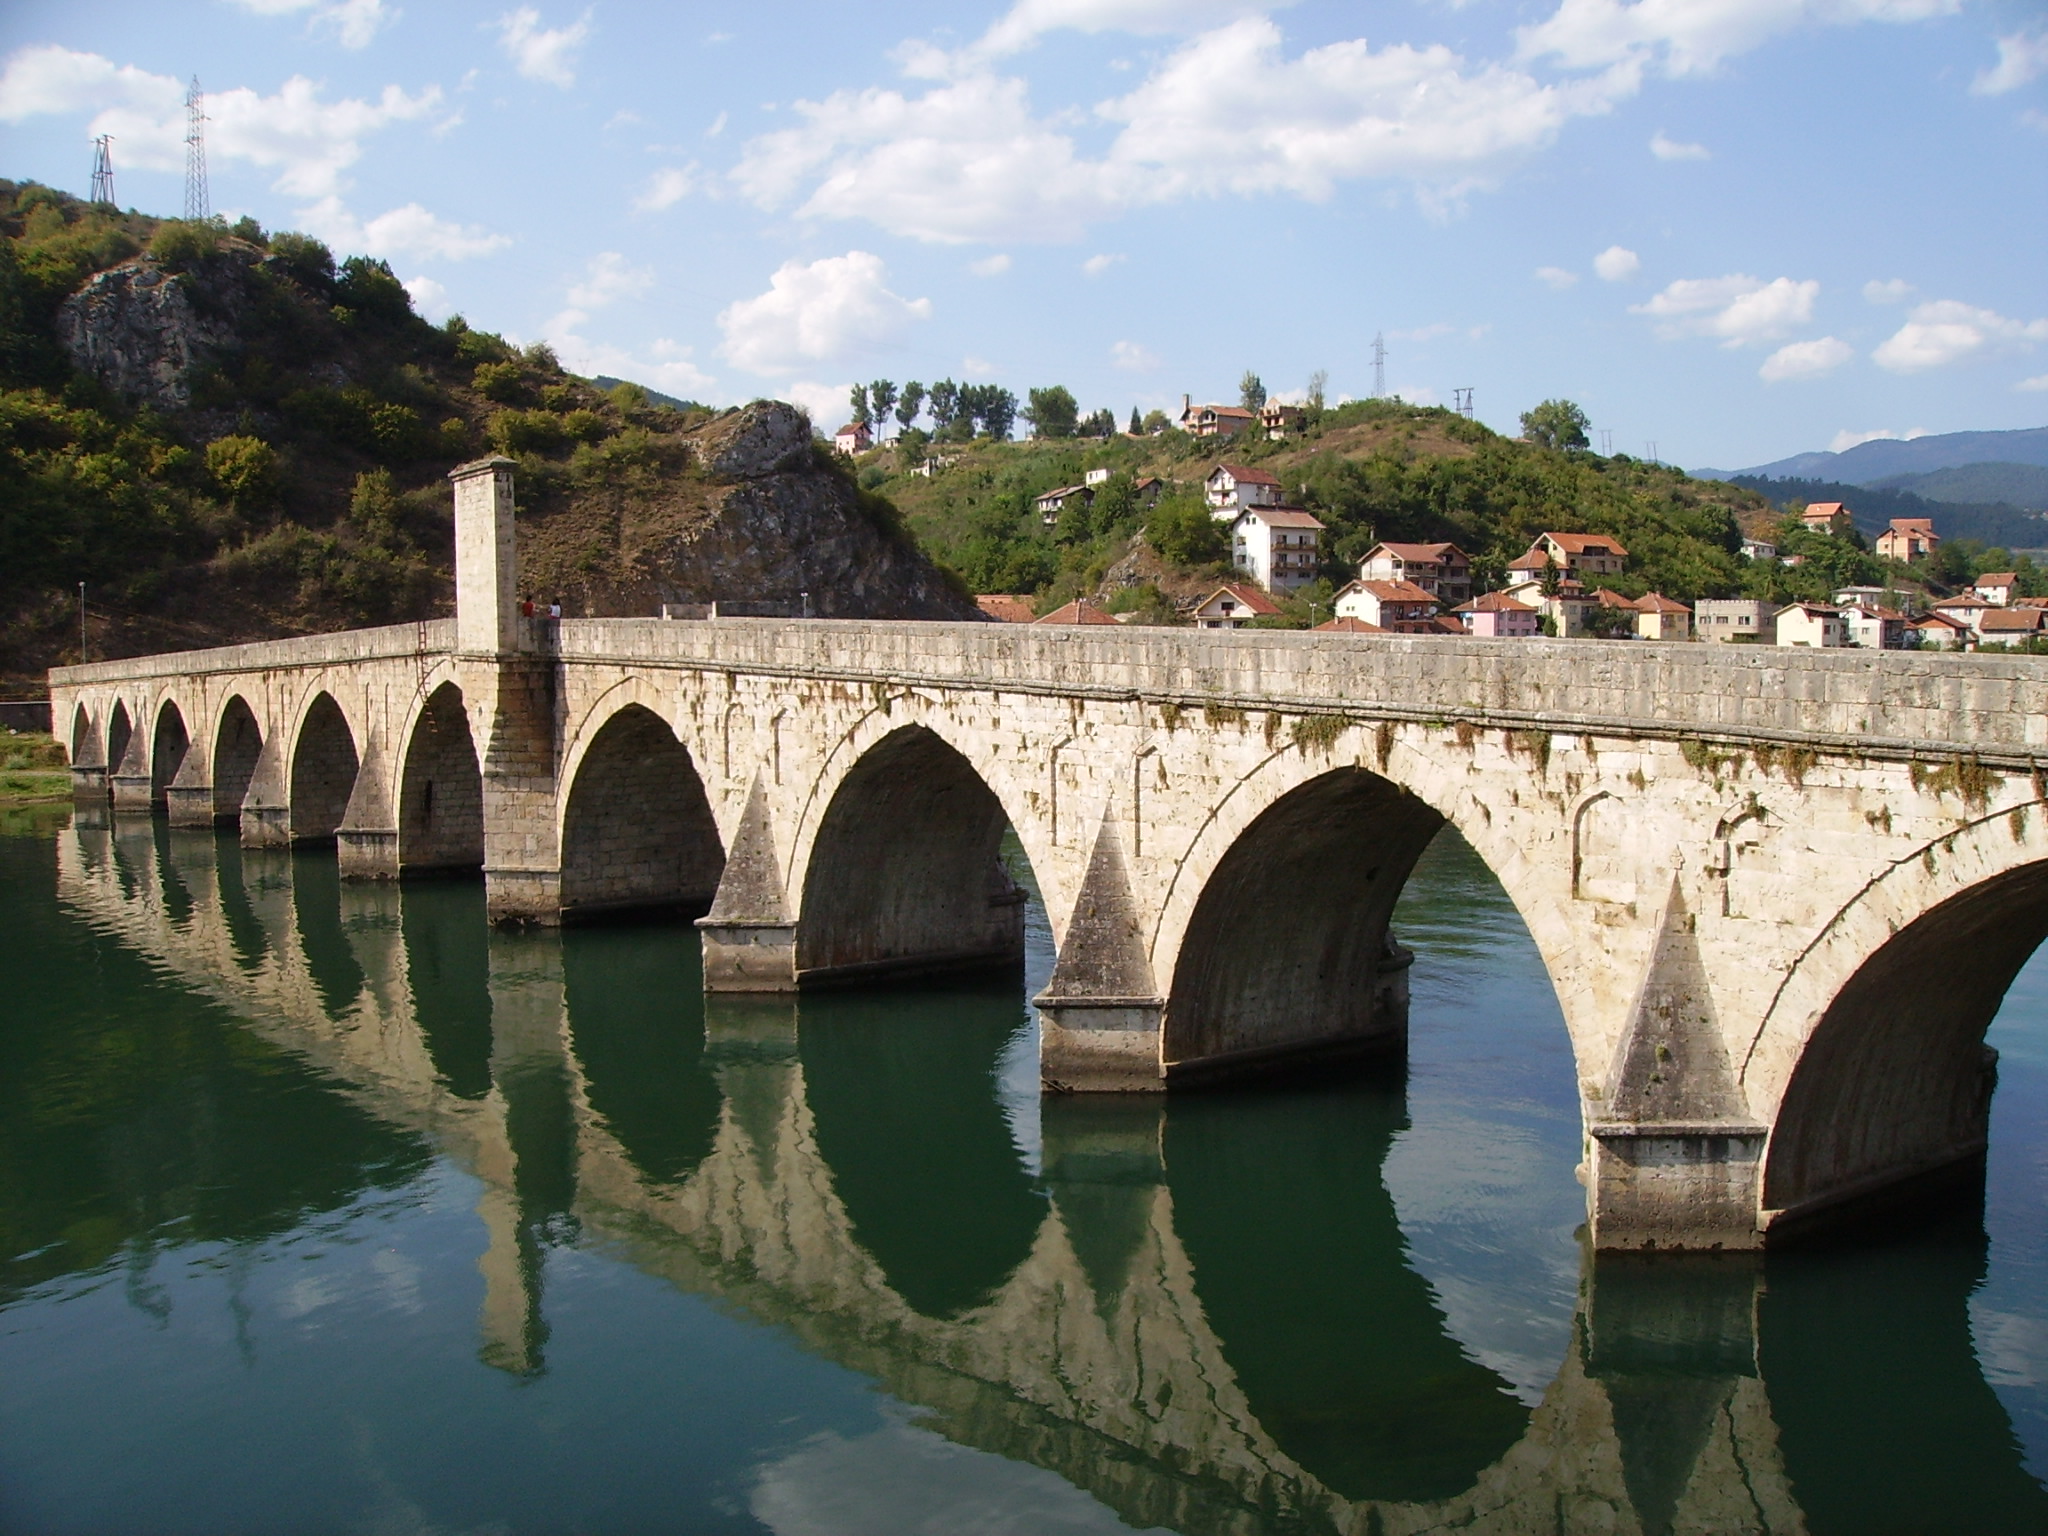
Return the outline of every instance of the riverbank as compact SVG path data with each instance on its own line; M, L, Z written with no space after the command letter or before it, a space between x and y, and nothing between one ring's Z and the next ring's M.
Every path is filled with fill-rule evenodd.
M71 788L66 756L60 745L49 734L7 731L0 739L0 807L9 808L69 799Z

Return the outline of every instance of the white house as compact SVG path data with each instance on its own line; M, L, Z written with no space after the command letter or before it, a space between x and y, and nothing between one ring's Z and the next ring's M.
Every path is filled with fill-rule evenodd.
M1771 542L1761 539L1745 537L1742 541L1741 552L1745 560L1775 562L1779 557L1777 546Z
M1970 648L1976 637L1969 625L1941 613L1935 612L1909 622L1908 628L1916 648L1934 650L1958 650Z
M1107 482L1111 478L1113 471L1105 466L1086 470L1084 477L1085 486L1092 488Z
M1907 643L1909 620L1903 612L1870 603L1856 602L1842 606L1841 610L1848 634L1848 644L1854 647L1878 649L1904 649Z
M1302 406L1270 402L1263 406L1259 414L1260 423L1268 440L1282 440L1300 431L1306 417Z
M1337 593L1334 606L1338 617L1360 619L1385 631L1399 633L1436 633L1439 627L1435 622L1439 605L1431 594L1408 582L1359 580L1350 583Z
M1278 506L1282 500L1281 483L1276 476L1261 470L1227 464L1218 464L1205 480L1205 494L1208 505L1220 520L1231 520L1244 508L1250 506Z
M834 445L837 451L850 456L871 448L873 440L872 433L867 423L855 422L840 426L834 435Z
M1993 608L1980 615L1977 628L1980 641L1987 644L2006 644L2038 638L2043 632L2044 610L2030 607Z
M1064 508L1072 501L1078 500L1084 504L1092 504L1094 490L1085 484L1059 487L1036 498L1036 505L1044 524L1049 527L1055 524Z
M1540 619L1550 620L1550 632L1559 638L1578 638L1588 633L1587 616L1600 603L1578 580L1567 577L1556 578L1553 591L1545 592L1542 578L1525 574L1502 589L1505 595L1534 608Z
M1982 618L1993 609L1992 605L1970 591L1937 601L1932 605L1933 611L1967 625L1973 632L1980 631Z
M1216 629L1235 629L1255 618L1278 614L1281 610L1262 592L1243 583L1225 583L1193 610L1192 617L1197 627Z
M1998 607L2010 607L2018 596L2018 578L2015 572L1984 573L1976 578L1972 589L1977 596Z
M1755 599L1701 599L1695 604L1694 617L1695 634L1702 640L1725 642L1741 638L1757 640L1775 636L1775 616L1778 605L1770 601Z
M1775 620L1775 643L1780 646L1803 646L1819 648L1840 648L1848 645L1848 631L1842 612L1831 605L1803 602L1791 604L1779 611Z
M1314 581L1319 563L1319 539L1324 526L1305 509L1254 504L1240 512L1232 524L1232 562L1271 592L1289 591Z
M1407 581L1429 593L1448 610L1466 602L1472 597L1471 561L1454 543L1418 543L1377 543L1362 560L1358 579L1372 581Z

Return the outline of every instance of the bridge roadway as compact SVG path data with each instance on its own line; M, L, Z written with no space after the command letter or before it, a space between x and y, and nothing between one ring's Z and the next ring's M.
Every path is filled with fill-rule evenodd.
M1590 1224L1599 1247L1744 1248L1979 1169L1995 1072L1982 1037L2014 975L2048 930L2048 662L2041 658L1078 627L772 621L526 620L518 613L510 464L490 460L456 471L457 613L453 620L56 669L51 694L80 796L184 824L235 823L249 845L331 842L352 879L481 868L493 918L548 923L623 907L668 905L698 912L711 992L787 992L1017 958L1023 901L1000 856L1012 830L1043 894L1059 961L1040 1002L1044 1081L1053 1092L1141 1091L1403 1047L1407 958L1388 922L1414 859L1447 822L1486 860L1529 927L1569 1027L1581 1086Z

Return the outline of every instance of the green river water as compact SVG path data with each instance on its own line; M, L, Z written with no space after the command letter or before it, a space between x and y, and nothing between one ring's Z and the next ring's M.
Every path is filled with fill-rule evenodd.
M343 885L331 852L263 853L140 818L90 825L61 810L0 825L0 1532L775 1532L782 1536L1114 1532L2048 1532L2048 959L2023 973L1990 1037L2003 1054L1983 1208L1854 1245L1752 1258L1595 1259L1583 1249L1573 1068L1552 990L1516 913L1473 854L1446 831L1412 879L1395 928L1416 953L1409 1064L1362 1078L1133 1102L1039 1098L1031 996L1052 964L1041 913L1023 979L706 1006L692 929L672 922L530 934L489 929L479 883Z

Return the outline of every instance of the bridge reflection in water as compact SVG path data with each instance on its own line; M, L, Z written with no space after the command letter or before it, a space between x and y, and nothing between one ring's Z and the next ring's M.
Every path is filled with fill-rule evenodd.
M331 856L239 849L233 840L125 820L59 833L58 894L72 911L324 1073L333 1110L421 1136L475 1179L484 1241L479 1357L521 1377L547 1370L546 1256L570 1244L601 1247L646 1273L738 1309L877 1382L948 1440L1056 1473L1134 1525L1188 1532L2048 1530L2048 1496L2029 1475L1972 1350L1966 1303L1985 1266L1981 1219L1900 1247L1810 1255L1587 1258L1569 1350L1539 1402L1526 1403L1453 1335L1430 1286L1412 1265L1381 1168L1408 1115L1400 1077L1244 1096L1047 1100L1035 1130L1008 1115L994 1079L1024 1017L1015 985L703 1002L688 930L489 931L477 884L341 885ZM380 1178L414 1165L380 1144ZM294 1214L318 1190L276 1191Z

